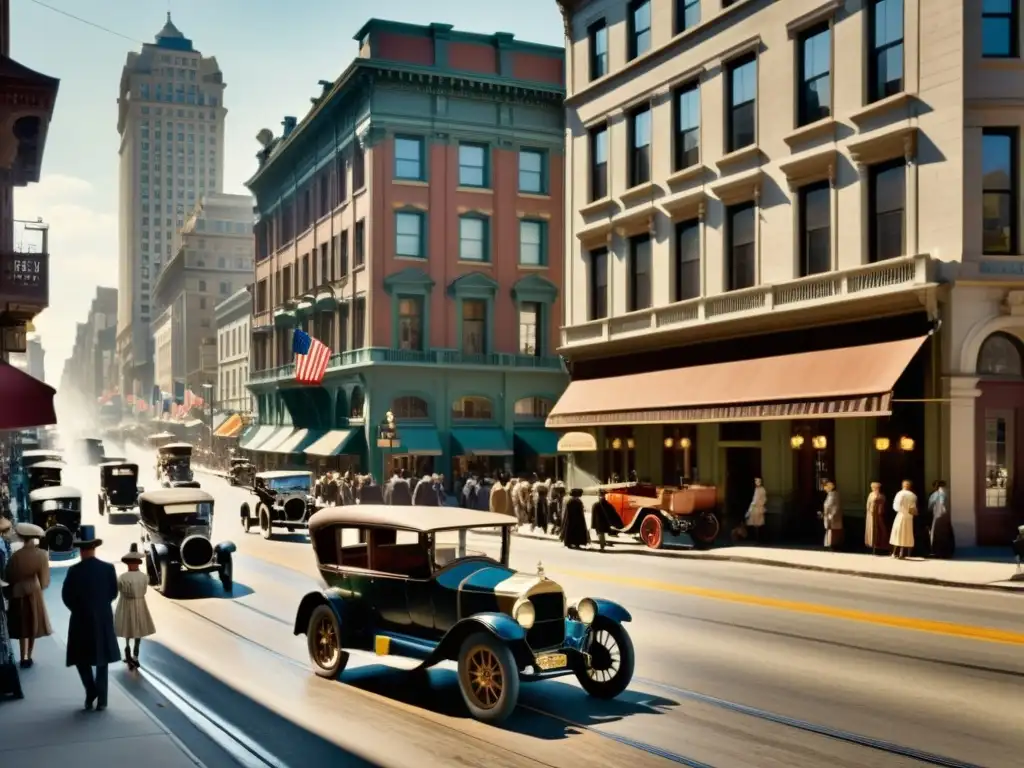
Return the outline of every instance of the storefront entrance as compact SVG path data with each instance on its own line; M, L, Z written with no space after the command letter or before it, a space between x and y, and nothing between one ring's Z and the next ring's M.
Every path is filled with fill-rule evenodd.
M753 496L755 478L761 477L761 449L757 447L727 447L725 451L726 474L725 497L725 507L726 517L723 528L730 528L740 523L744 518Z

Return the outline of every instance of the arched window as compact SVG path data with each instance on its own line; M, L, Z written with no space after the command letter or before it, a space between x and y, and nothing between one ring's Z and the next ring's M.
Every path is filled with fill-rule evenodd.
M475 420L489 420L493 419L493 406L491 401L485 397L467 396L459 399L454 402L452 408L452 419Z
M426 419L430 416L427 402L422 398L414 396L403 396L394 399L391 410L396 419Z
M1024 374L1024 356L1021 342L1005 333L994 333L985 339L978 354L977 371L981 375L1020 377Z
M547 417L553 407L554 403L551 399L539 397L527 397L517 401L514 406L514 417L517 419L543 419Z
M357 386L353 389L350 401L350 419L364 419L364 413L365 397L362 387Z

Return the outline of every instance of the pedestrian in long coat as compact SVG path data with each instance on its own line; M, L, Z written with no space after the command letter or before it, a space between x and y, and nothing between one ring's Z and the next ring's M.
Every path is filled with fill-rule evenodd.
M841 548L843 541L843 518L839 496L834 482L828 481L825 485L826 496L821 514L825 529L824 546L829 549L836 551Z
M38 547L38 542L45 532L38 526L27 523L19 523L15 528L15 532L23 541L23 547L12 554L6 569L6 580L10 586L10 602L8 613L10 638L20 640L21 668L27 668L33 665L32 656L36 639L51 635L52 631L42 592L50 585L49 554Z
M584 505L581 499L583 494L581 489L575 488L570 493L570 500L566 503L561 540L565 547L572 549L577 549L589 545L589 534L586 521Z
M508 491L501 481L499 476L492 487L489 498L489 511L500 514L509 514L511 505Z
M605 491L600 489L598 501L593 504L591 511L591 528L596 532L601 552L613 545L606 542L606 535L612 531L617 515L611 503L607 501Z
M0 697L9 696L18 699L23 698L18 670L13 652L11 648L7 617L6 599L0 591ZM5 517L0 517L0 590L7 586L4 577L6 568L10 555L10 551L7 536L12 527L11 521Z
M412 504L412 493L409 482L406 478L393 477L385 489L384 493L385 503L393 505L399 505L408 506Z
M136 670L140 667L139 654L141 639L155 634L155 627L145 599L148 588L148 575L139 570L144 558L138 549L138 545L133 543L128 553L121 558L129 569L118 577L118 591L119 595L114 615L114 625L117 636L125 639L124 660L130 669Z
M751 502L746 513L744 522L749 529L753 529L755 537L760 541L761 537L761 531L765 524L765 515L767 503L767 493L761 478L754 478L755 487Z
M886 499L879 482L872 482L866 503L865 532L865 546L870 549L873 555L889 549L889 540L890 532L885 520L886 508Z
M912 489L912 483L908 480L903 480L902 489L894 496L893 509L897 512L889 539L892 550L892 556L899 559L903 559L914 550L914 519L917 515L917 498Z
M413 504L423 506L439 506L439 500L433 485L433 478L429 475L424 475L417 483L413 491Z
M549 486L548 481L544 481L535 483L532 490L531 501L534 511L534 516L531 525L531 532L537 526L545 533L547 533L548 521L548 496Z
M111 604L118 597L118 580L114 566L97 558L95 554L102 541L96 538L94 526L81 526L79 530L80 539L74 543L80 549L81 561L68 570L62 590L63 602L70 612L66 660L67 665L76 667L86 692L85 710L91 710L95 703L97 711L106 710L108 689L108 665L117 661L120 657Z
M952 526L945 481L940 480L935 483L935 489L928 502L932 517L930 533L932 557L946 559L952 558L955 550L955 538Z
M555 535L559 535L561 530L563 514L564 498L566 493L564 483L560 481L556 481L550 485L548 496L548 518L551 528L551 533Z

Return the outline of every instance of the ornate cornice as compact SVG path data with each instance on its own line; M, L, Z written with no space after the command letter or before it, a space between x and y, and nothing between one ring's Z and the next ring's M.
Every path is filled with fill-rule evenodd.
M380 68L371 76L374 82L399 88L440 95L465 94L474 98L505 102L511 99L524 103L561 105L565 92L560 88L546 88L523 83L500 81L437 71L424 71L389 68Z

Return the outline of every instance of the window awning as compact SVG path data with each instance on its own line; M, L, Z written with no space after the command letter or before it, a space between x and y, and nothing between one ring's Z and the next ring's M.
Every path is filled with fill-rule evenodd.
M203 425L205 423L200 419L193 419L184 422L184 427L187 429L193 429Z
M453 455L460 456L505 456L514 455L503 429L496 427L482 427L465 427L453 429L451 433Z
M281 454L303 453L305 448L315 442L324 435L324 431L305 428L300 428L290 435L281 443L269 451L271 452Z
M614 425L776 420L878 416L891 414L892 389L927 337L920 337L897 341L613 377L572 382L551 411L545 424L552 429Z
M243 450L257 450L272 436L280 429L280 427L271 425L260 426L245 435L240 446Z
M219 429L230 417L237 414L226 411L219 411L213 415L212 422L212 426L215 431Z
M437 430L434 426L408 426L398 425L397 438L399 444L394 449L384 448L392 453L398 454L433 456L442 456L443 452Z
M597 452L597 443L595 435L589 432L574 431L565 433L558 438L557 449L559 453L593 452Z
M277 427L277 430L258 447L253 450L263 453L279 453L278 448L294 434L297 430L291 426Z
M0 392L4 393L0 401L0 430L17 430L57 424L53 401L56 391L50 386L6 363L0 363Z
M219 425L214 433L214 437L225 438L234 438L238 436L242 430L243 426L242 418L238 413L232 414Z
M356 441L358 435L362 433L361 429L348 429L328 431L302 451L307 455L323 457L329 457L341 455Z
M524 428L514 429L514 440L526 448L528 452L538 456L553 456L558 454L558 433L542 427Z

